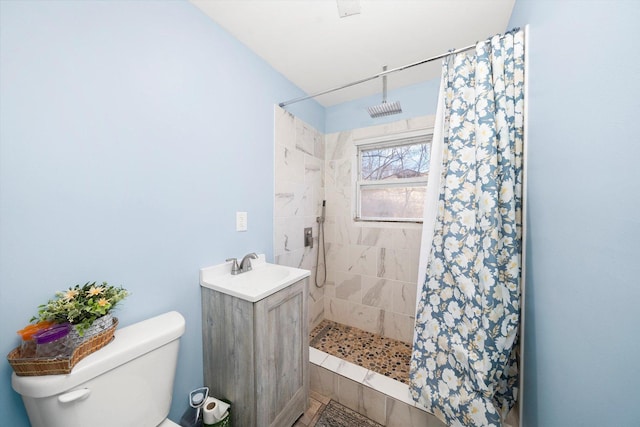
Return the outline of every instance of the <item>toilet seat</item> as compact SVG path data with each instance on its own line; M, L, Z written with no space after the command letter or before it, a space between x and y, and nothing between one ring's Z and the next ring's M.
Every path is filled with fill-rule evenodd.
M174 422L167 418L161 423L156 427L180 427L180 425Z

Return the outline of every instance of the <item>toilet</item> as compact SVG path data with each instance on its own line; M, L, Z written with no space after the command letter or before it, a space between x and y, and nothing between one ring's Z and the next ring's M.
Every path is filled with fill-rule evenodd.
M117 330L113 341L103 348L80 361L68 375L18 376L13 372L12 381L13 389L21 395L32 427L135 427L173 427L179 425L167 419L170 407L179 347L179 340L185 329L185 319L179 312L172 311Z

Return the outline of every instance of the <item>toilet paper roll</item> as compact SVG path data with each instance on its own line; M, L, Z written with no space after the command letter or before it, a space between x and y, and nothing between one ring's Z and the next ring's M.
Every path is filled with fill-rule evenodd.
M214 424L220 421L224 417L228 410L230 405L224 402L212 397L208 397L204 404L203 413L203 423L206 425Z

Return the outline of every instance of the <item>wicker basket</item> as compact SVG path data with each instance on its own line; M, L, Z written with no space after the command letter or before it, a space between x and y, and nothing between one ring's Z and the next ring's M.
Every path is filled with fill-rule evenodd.
M13 369L18 376L36 376L45 375L68 374L78 362L90 354L100 349L109 343L114 339L114 335L118 322L118 318L113 318L113 323L111 327L91 337L75 348L71 356L67 358L37 358L33 353L29 354L22 354L21 347L17 347L8 354L7 358Z

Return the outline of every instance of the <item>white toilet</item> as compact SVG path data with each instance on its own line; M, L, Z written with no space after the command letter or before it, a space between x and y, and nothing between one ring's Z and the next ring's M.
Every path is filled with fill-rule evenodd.
M180 313L174 311L116 330L114 341L79 362L70 374L41 376L12 376L12 387L22 396L32 427L170 427L179 425L167 419L170 407L180 339L185 329L185 319Z

